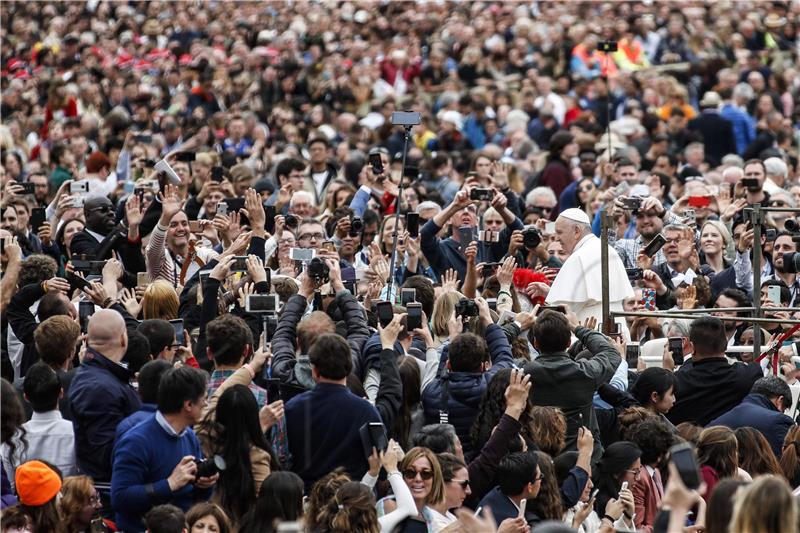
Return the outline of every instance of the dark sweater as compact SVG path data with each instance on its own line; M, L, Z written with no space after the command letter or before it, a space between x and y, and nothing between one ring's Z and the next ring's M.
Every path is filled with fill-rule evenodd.
M141 517L152 507L167 503L177 506L185 512L197 501L207 500L211 491L207 489L196 489L193 484L188 484L173 493L169 487L167 479L184 456L204 457L198 440L191 428L187 428L179 438L170 434L157 422L155 414L151 414L148 419L127 431L120 439L114 451L113 472L111 487L112 504L116 512L116 523L119 529L128 533L145 530Z
M353 394L344 386L330 383L317 383L314 389L292 399L286 404L285 412L289 449L291 456L291 470L299 475L304 481L307 489L317 480L339 466L343 466L352 479L361 479L369 467L367 460L363 453L359 432L360 427L369 422L382 422L379 413L368 401Z

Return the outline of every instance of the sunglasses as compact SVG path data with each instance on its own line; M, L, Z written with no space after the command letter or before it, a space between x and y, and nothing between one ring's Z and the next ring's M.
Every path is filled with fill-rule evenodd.
M451 482L458 484L461 488L465 490L470 487L470 480L466 479L467 480L462 480L452 479Z
M417 470L413 468L410 468L403 471L403 475L405 479L413 480L419 475L422 480L429 480L433 478L433 474L432 470Z

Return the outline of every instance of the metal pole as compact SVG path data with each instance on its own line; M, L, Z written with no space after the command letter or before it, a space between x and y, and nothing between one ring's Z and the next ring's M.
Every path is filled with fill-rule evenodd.
M666 318L693 319L697 317L691 314L664 312L615 312L610 313L615 317L623 316L628 317L647 317ZM792 324L800 324L800 320L795 319L783 320L779 320L771 318L755 317L716 317L723 321L737 321L749 323L769 323Z
M397 303L392 296L392 290L394 282L396 257L397 250L400 210L401 203L404 187L403 182L405 175L406 161L411 130L412 126L404 126L404 146L403 153L401 174L398 195L395 204L395 226L393 232L393 239L391 256L390 261L390 271L388 280L386 280L387 284L387 299L393 303Z
M612 324L613 320L610 314L609 287L609 252L608 248L609 244L608 234L609 228L610 214L604 211L601 217L601 263L602 291L602 329L604 334L611 334L615 329Z
M687 309L683 309L674 311L685 314L711 314L717 312L750 312L755 311L755 307L733 307L731 308L709 308ZM765 312L800 312L800 307L762 307L761 310Z
M753 249L753 301L755 309L755 318L763 318L763 313L761 307L760 296L761 274L761 259L762 255L761 238L761 226L762 222L761 203L755 203L751 215L751 219L754 232ZM753 337L754 352L760 353L761 345L761 333L760 328L754 328Z

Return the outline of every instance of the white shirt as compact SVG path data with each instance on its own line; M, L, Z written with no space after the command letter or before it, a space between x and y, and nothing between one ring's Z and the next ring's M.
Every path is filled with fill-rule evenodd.
M328 169L326 168L323 172L315 173L311 174L315 187L316 192L316 196L320 199L320 203L323 203L324 198L322 196L324 191L327 175L328 177Z
M22 425L26 432L27 449L23 449L19 440L19 431L14 437L16 449L12 458L7 444L2 444L2 457L3 467L10 480L13 489L14 485L16 467L30 460L43 459L59 468L64 477L78 475L75 455L74 434L72 422L63 419L59 410L38 413L34 411L31 420Z

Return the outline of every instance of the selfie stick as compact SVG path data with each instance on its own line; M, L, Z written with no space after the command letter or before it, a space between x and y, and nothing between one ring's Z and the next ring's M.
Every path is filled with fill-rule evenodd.
M400 209L400 204L403 193L407 153L413 124L404 124L404 143L402 165L401 176L398 194L395 203L395 224L392 237L392 246L389 277L387 281L387 299L391 299L394 278L399 225Z

